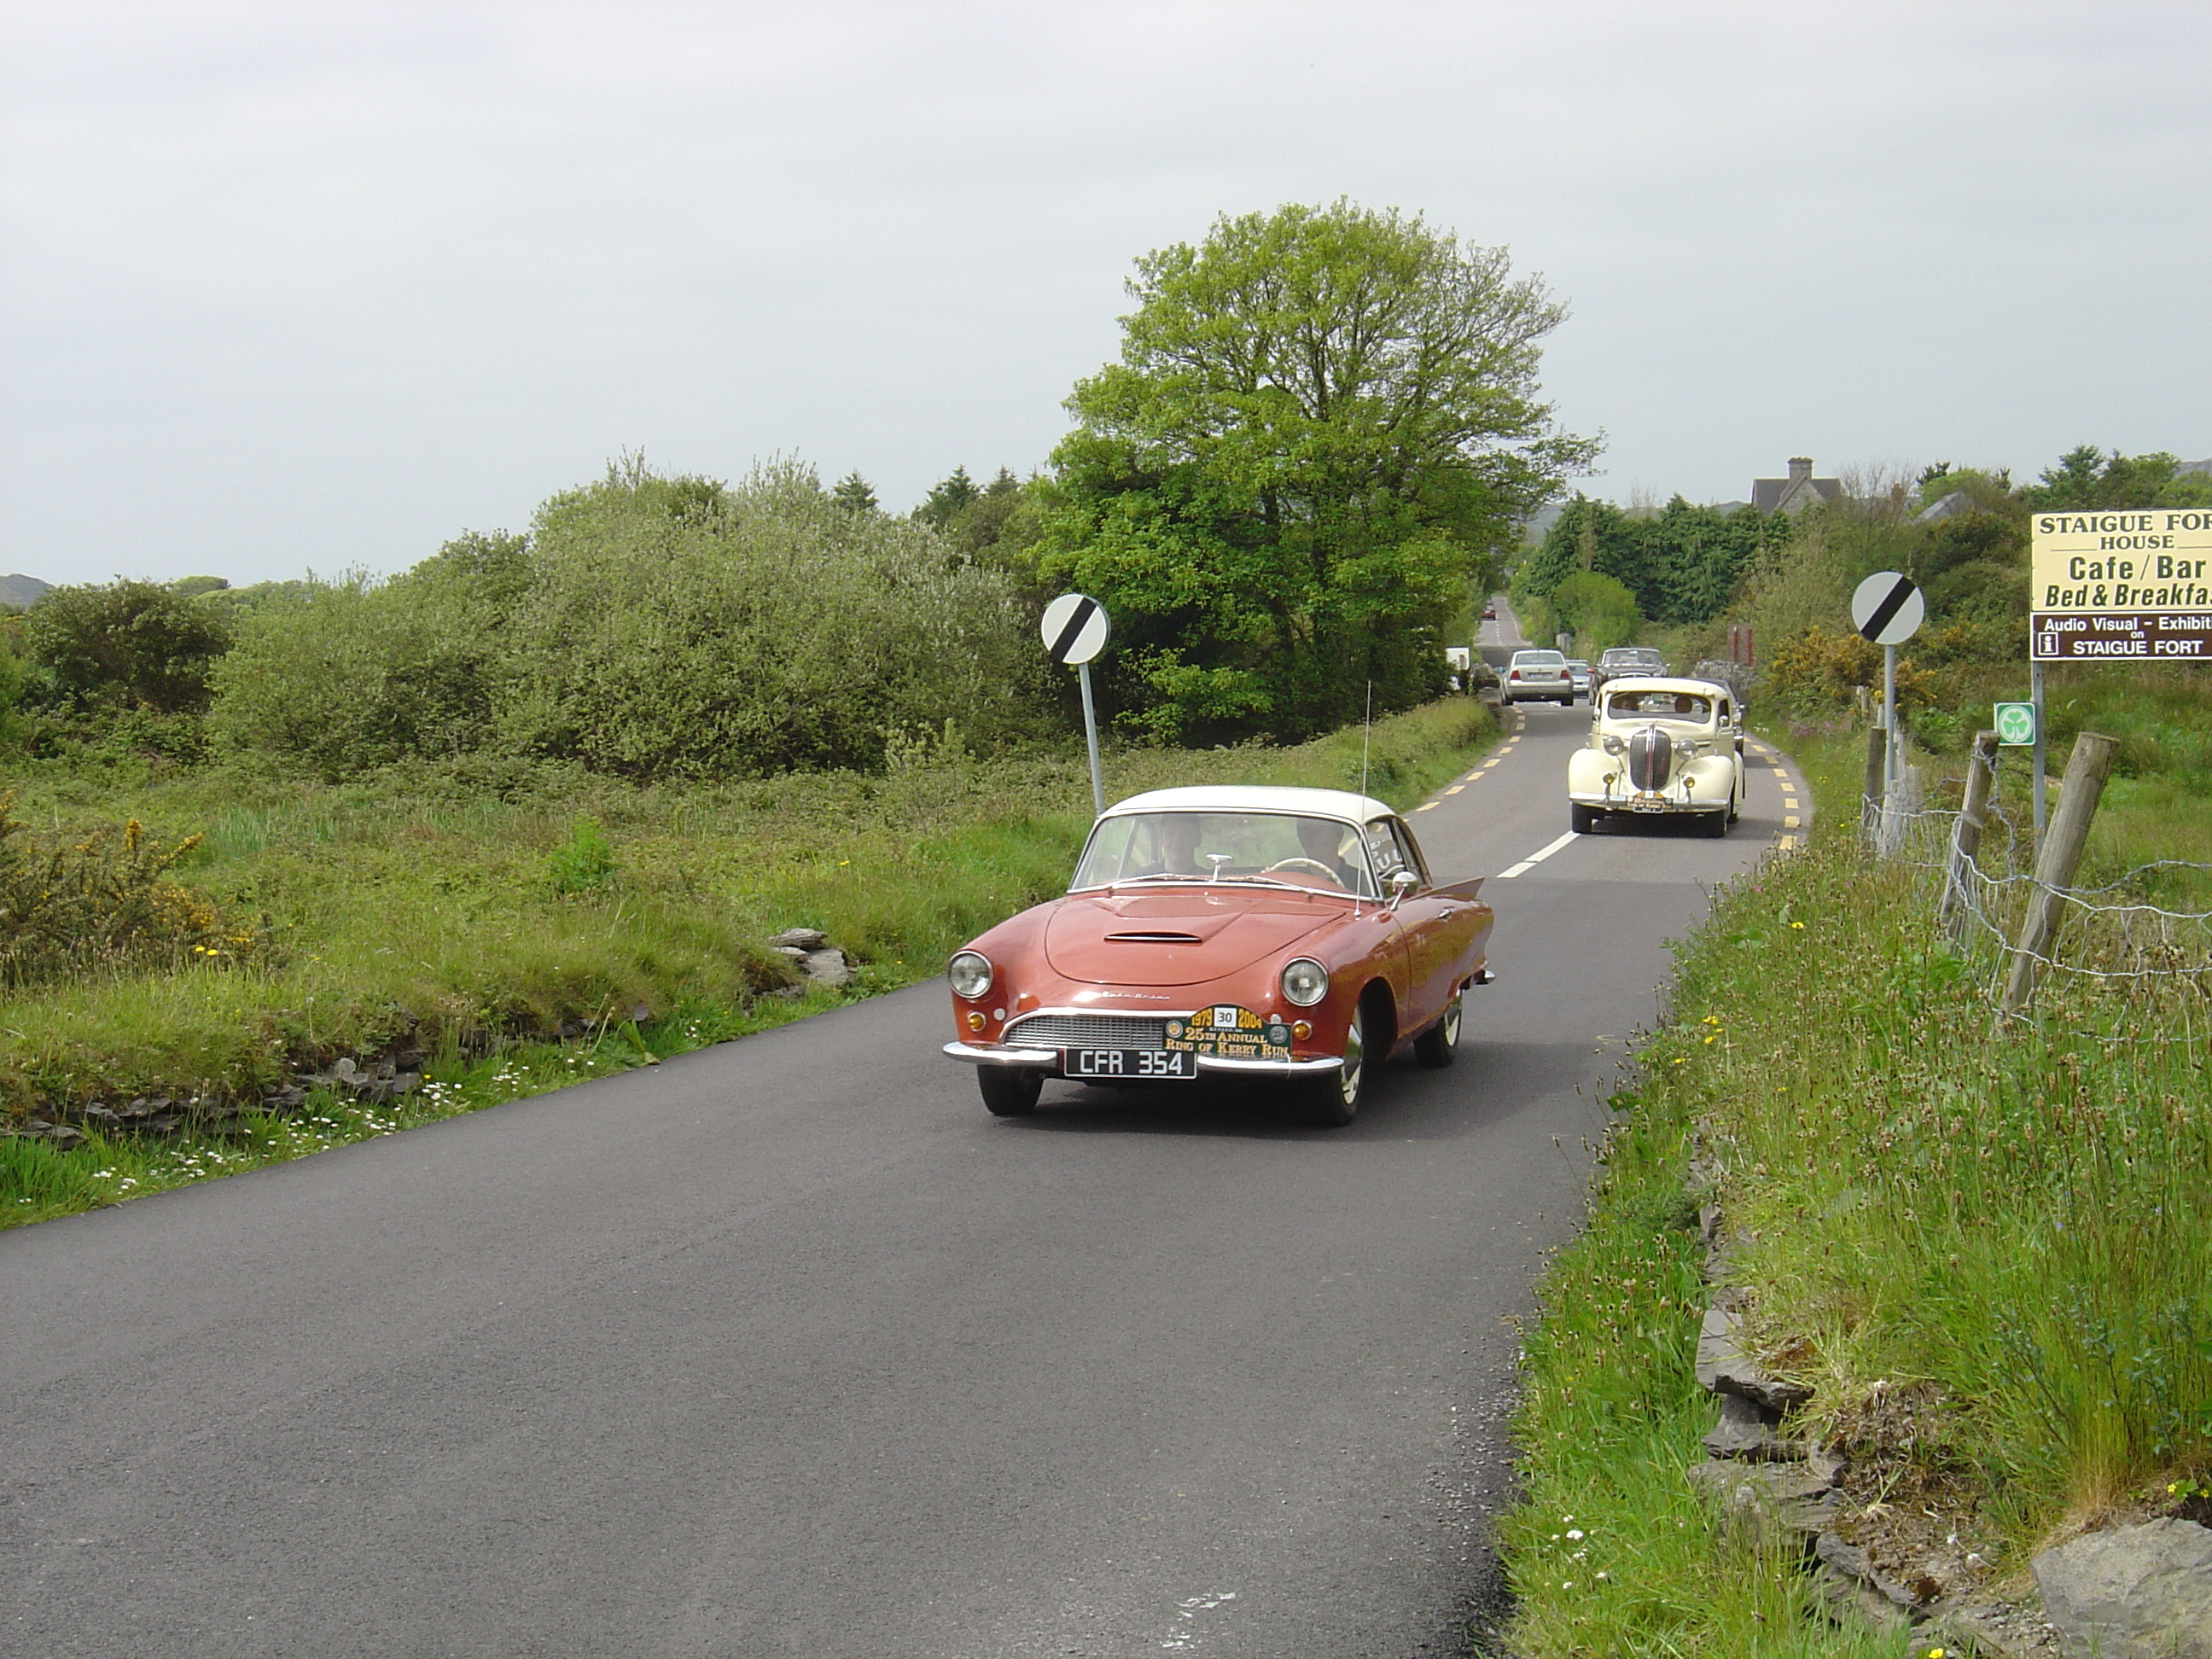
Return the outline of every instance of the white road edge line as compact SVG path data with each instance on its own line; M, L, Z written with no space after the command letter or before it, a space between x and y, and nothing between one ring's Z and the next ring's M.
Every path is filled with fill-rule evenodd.
M1514 866L1500 872L1498 879L1512 878L1524 873L1536 864L1548 858L1578 838L1575 832L1570 831Z

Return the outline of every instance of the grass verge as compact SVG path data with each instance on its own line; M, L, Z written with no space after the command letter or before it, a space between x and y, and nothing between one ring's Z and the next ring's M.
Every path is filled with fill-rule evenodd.
M1945 1594L2019 1592L2028 1556L2045 1541L2111 1512L2187 1513L2212 1456L2212 1109L2203 992L2184 978L2130 987L2054 975L2027 1024L2000 1033L1990 1016L1988 960L1953 951L1936 932L1925 877L1865 858L1853 832L1861 739L1853 732L1781 733L1827 806L1808 850L1765 865L1718 897L1710 920L1681 949L1673 1009L1620 1093L1584 1233L1548 1267L1525 1347L1525 1393L1516 1425L1525 1499L1501 1530L1517 1609L1505 1643L1516 1655L1923 1653L1929 1644L1831 1625L1796 1562L1741 1548L1684 1477L1715 1412L1690 1371L1705 1298L1694 1206L1717 1201L1732 1240L1725 1269L1769 1368L1814 1390L1802 1420L1846 1443L1855 1460L1837 1530L1878 1554L1938 1565ZM2201 822L2175 822L2166 803L2197 781L2174 755L2203 752L2187 730L2112 791L2084 882L2194 849ZM2125 710L2124 687L2083 688L2123 707L2082 713L2083 727ZM2016 822L2027 814L2015 761L2002 799Z
M792 1017L793 970L765 942L787 926L819 927L857 962L856 996L933 975L961 939L1061 887L1092 815L1082 758L1051 752L980 760L948 738L880 775L818 774L686 788L634 788L567 774L484 776L451 768L323 787L220 769L173 775L33 770L15 782L18 817L65 839L134 818L165 844L204 835L180 873L226 910L265 915L268 943L252 961L80 977L0 999L0 1097L13 1116L73 1117L91 1103L173 1097L188 1119L181 1139L95 1133L81 1147L0 1139L0 1226L47 1217L459 1110L743 1032ZM1357 728L1290 749L1125 750L1107 757L1110 793L1207 781L1356 787L1365 764L1371 793L1408 805L1450 776L1497 729L1486 705L1456 697L1376 724L1365 757ZM356 1109L319 1091L302 1117L260 1114L254 1104L301 1066L399 1047L421 1054L425 1088L391 1107Z

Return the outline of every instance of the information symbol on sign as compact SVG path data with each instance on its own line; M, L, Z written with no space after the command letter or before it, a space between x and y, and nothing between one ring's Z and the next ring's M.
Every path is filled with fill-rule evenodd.
M1999 702L1994 705L1994 724L2000 744L2007 746L2028 746L2033 744L2035 738L2035 713L2033 702Z
M1109 619L1103 607L1094 599L1081 593L1068 593L1054 599L1045 608L1039 629L1051 661L1058 665L1078 666L1092 660L1105 646L1109 633Z
M1925 604L1919 587L1901 573L1884 571L1869 576L1858 585L1851 598L1851 611L1855 626L1863 637L1880 646L1895 646L1913 636L1925 618Z

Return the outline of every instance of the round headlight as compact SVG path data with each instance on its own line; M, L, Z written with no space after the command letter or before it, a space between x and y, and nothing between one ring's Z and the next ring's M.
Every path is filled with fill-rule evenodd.
M964 1000L973 1000L983 997L991 988L994 975L993 966L987 957L975 951L963 950L952 957L948 966L948 977L954 993Z
M1328 993L1330 975L1322 965L1310 958L1298 958L1285 965L1280 975L1280 987L1286 1000L1297 1006L1310 1006L1320 1001Z
M1626 745L1623 739L1616 734L1608 733L1602 738L1602 746L1606 753L1616 756L1623 752Z

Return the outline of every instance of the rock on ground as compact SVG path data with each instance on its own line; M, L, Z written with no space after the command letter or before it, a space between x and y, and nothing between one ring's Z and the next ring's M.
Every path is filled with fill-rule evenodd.
M2084 1535L2035 1557L2032 1567L2045 1609L2068 1659L2212 1659L2212 1530L2191 1522L2169 1518Z

